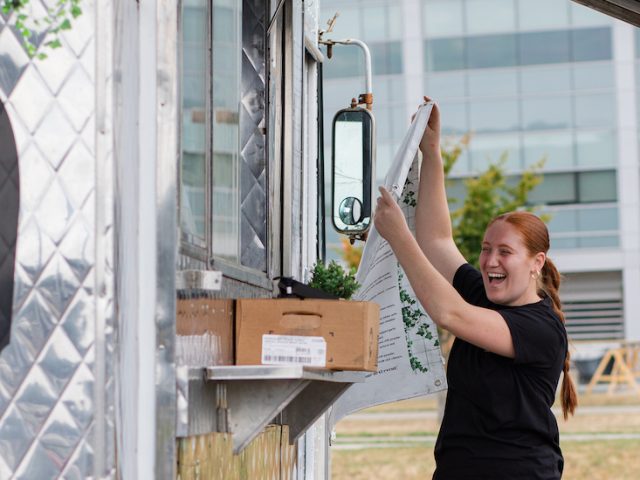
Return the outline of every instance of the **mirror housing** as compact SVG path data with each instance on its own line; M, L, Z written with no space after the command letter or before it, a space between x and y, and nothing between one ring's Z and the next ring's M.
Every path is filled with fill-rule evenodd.
M375 159L375 121L372 113L364 108L355 107L343 109L337 112L332 122L332 170L331 183L332 187L331 216L334 227L338 232L347 235L352 238L361 237L370 227L372 220L372 212L373 186Z

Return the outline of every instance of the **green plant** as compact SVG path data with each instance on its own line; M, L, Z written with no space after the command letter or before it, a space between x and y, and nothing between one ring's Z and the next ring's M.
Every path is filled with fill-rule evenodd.
M0 0L2 14L8 15L15 13L12 24L22 37L23 44L29 56L43 59L48 56L43 52L36 53L37 48L34 42L37 36L41 33L45 33L50 36L50 39L43 44L52 49L62 46L59 35L63 31L71 29L72 21L78 18L82 13L80 6L81 0L57 0L54 6L46 9L46 15L41 17L35 14L30 6L30 0ZM38 34L38 30L44 31Z
M333 260L327 265L319 261L314 266L312 273L312 277L309 286L314 287L341 298L350 299L355 292L360 287L355 278L355 269L353 268L346 272L341 265Z

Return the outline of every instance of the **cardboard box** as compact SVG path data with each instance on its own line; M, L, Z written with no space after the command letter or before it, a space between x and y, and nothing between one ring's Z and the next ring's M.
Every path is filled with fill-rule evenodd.
M282 364L286 363L308 365L307 353L315 360L317 352L304 352L307 346L313 351L315 346L312 339L322 337L326 343L326 355L324 359L324 368L335 370L377 371L379 320L379 306L372 302L361 302L341 300L291 299L242 299L236 301L236 365ZM286 349L292 347L292 358L287 363L285 355L278 358L270 354L274 346ZM282 341L290 341L298 345L282 345ZM269 359L263 363L266 354Z
M178 346L186 358L186 363L192 365L200 364L213 365L233 365L234 358L233 353L233 335L234 303L233 299L190 298L182 298L177 300L176 332L177 336L177 342L185 342Z

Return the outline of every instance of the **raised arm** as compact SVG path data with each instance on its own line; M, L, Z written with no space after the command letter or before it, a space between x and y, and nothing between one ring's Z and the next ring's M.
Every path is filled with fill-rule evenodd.
M445 181L440 142L440 112L438 106L434 104L431 116L420 144L420 149L423 157L421 166L420 181L416 211L416 241L430 262L446 280L452 283L453 277L458 268L466 261L458 249L453 239L451 222L445 187ZM425 97L426 102L431 100Z
M410 231L400 208L385 188L380 187L381 195L378 200L374 221L377 230L389 243L404 270L419 301L436 324L450 331L453 335L488 351L511 358L515 355L510 330L501 315L496 311L472 305L466 302L423 253Z

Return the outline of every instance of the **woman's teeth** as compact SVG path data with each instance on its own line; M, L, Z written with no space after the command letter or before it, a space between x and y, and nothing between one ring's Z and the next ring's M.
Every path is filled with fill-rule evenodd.
M505 274L495 273L488 273L487 275L490 282L492 282L495 280L501 280L507 277L506 276Z

